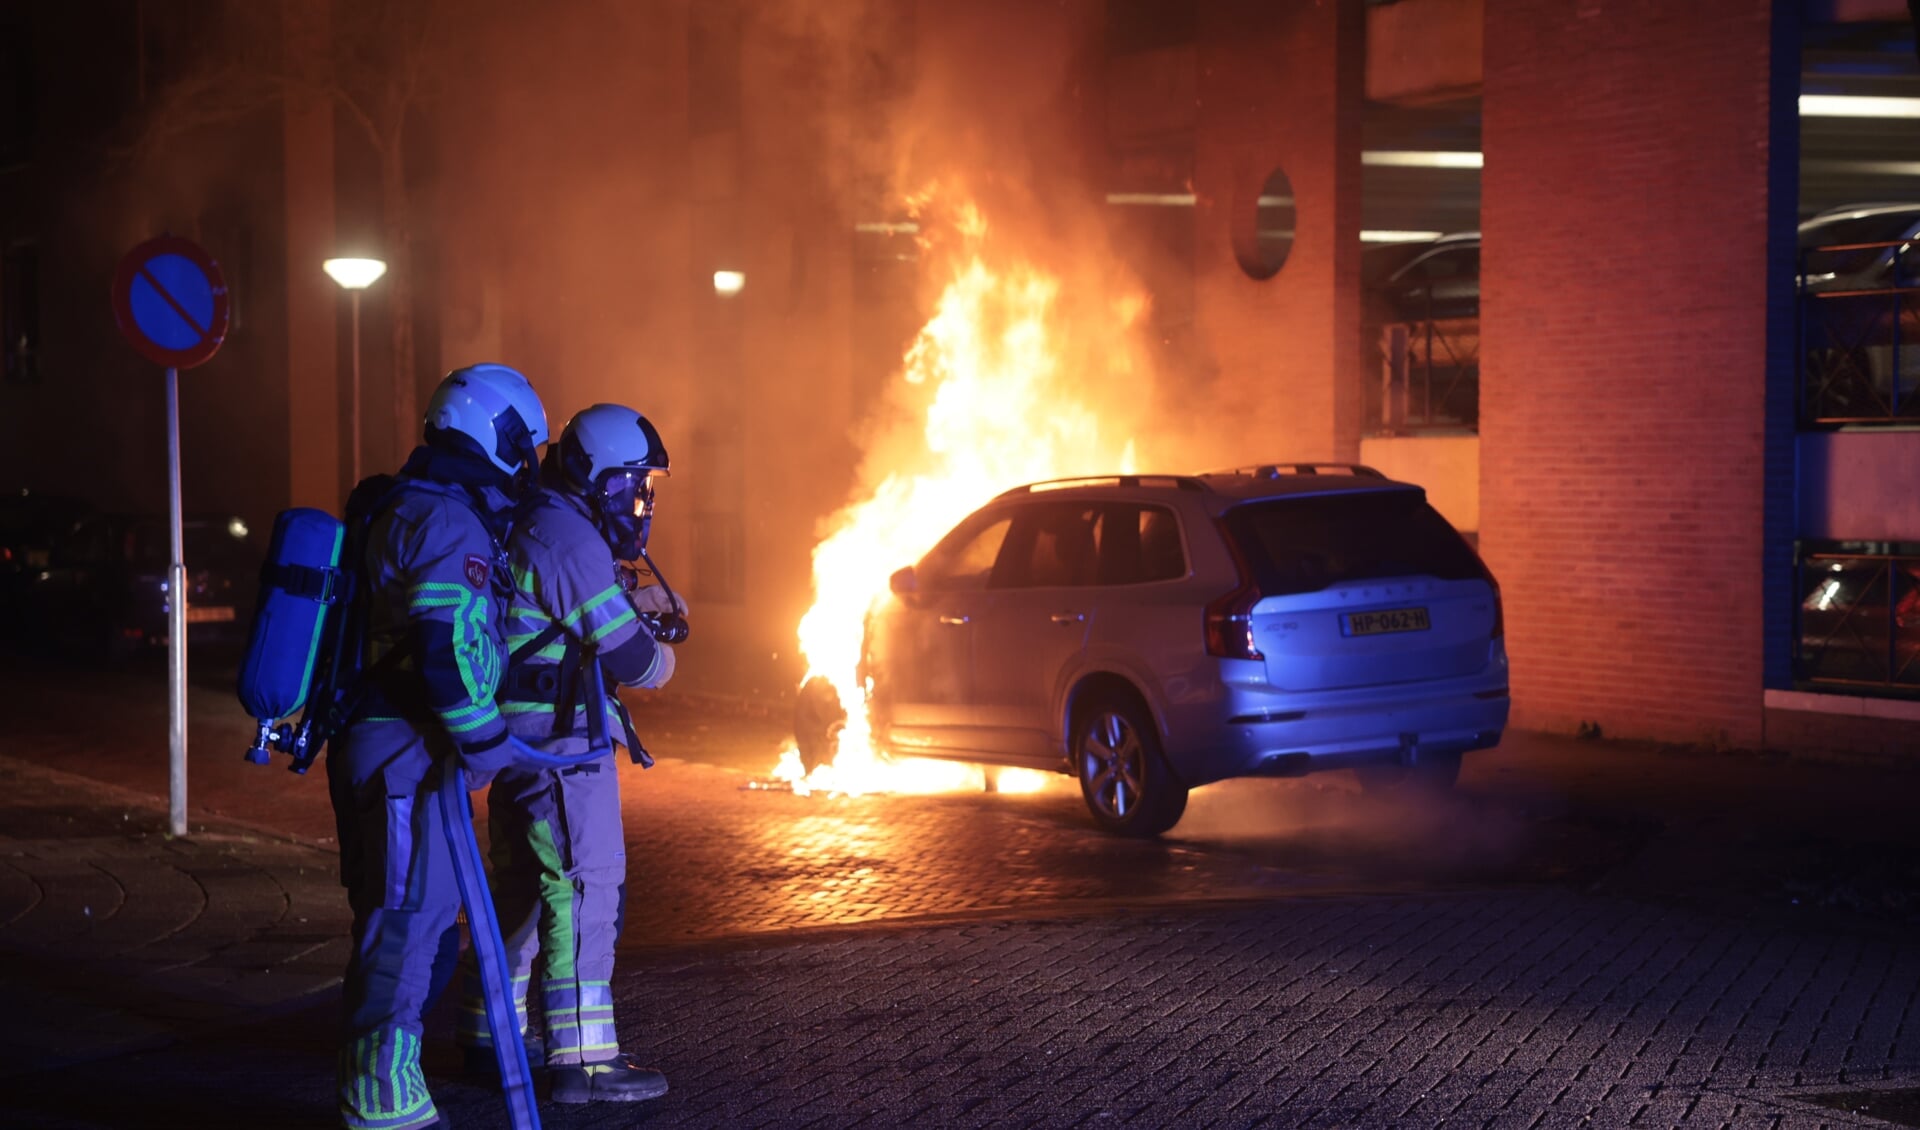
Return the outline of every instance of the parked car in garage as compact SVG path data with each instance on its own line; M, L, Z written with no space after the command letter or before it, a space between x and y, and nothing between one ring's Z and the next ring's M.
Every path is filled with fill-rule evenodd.
M1373 297L1369 320L1375 322L1422 322L1479 316L1481 235L1476 231L1449 234L1426 244L1370 287Z
M1920 687L1920 547L1911 543L1802 541L1797 571L1801 599L1798 611L1795 656L1796 676L1812 684L1832 684L1870 692Z
M45 567L33 573L23 589L24 634L75 658L121 660L164 645L168 639L170 535L165 517L89 512L53 541ZM189 643L242 643L246 626L241 603L253 599L260 560L244 521L229 515L201 515L183 521Z
M1920 237L1920 202L1849 205L1824 211L1798 225L1797 241L1802 263L1801 287L1810 292L1873 289L1895 284L1912 285L1920 274L1920 263L1903 254L1901 245Z
M1479 370L1480 233L1463 231L1425 242L1378 246L1363 253L1364 340L1389 363L1398 355L1387 327L1404 326L1404 373L1394 379L1405 383L1390 389L1379 381L1366 381L1368 427L1393 435L1405 428L1475 428L1478 422Z
M892 576L892 597L868 618L861 678L870 682L876 736L889 753L1056 770L1076 776L1097 825L1123 835L1158 835L1178 822L1192 788L1229 778L1353 768L1371 788L1415 781L1449 787L1465 752L1497 745L1508 716L1508 677L1498 585L1470 545L1428 504L1421 489L1355 465L1277 464L1196 476L1131 475L1035 484L1006 492L960 523L923 558ZM828 748L833 720L816 685L803 690L797 730L804 760Z
M1851 205L1825 211L1798 226L1798 277L1801 300L1802 379L1807 413L1812 419L1837 423L1920 419L1920 251L1920 202Z

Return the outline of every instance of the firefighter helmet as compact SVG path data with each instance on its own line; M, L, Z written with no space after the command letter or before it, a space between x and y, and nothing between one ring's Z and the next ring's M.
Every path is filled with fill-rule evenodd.
M645 416L625 406L599 403L576 414L566 425L552 454L561 481L557 485L585 499L593 509L598 524L610 547L623 561L639 557L645 547L653 506L652 475L669 475L669 457L658 432Z
M424 419L430 440L437 431L457 433L473 441L494 465L510 476L538 465L537 447L549 439L547 416L540 399L525 376L511 367L485 362L452 371L441 382L430 399Z

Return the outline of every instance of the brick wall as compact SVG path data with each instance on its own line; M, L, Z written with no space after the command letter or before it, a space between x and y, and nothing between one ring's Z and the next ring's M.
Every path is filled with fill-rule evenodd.
M1199 28L1199 110L1195 133L1196 219L1195 306L1200 345L1215 368L1219 398L1208 411L1244 424L1216 437L1221 461L1247 462L1262 459L1355 459L1360 433L1359 317L1360 135L1363 11L1359 3L1264 4L1234 0L1204 7ZM1247 224L1262 184L1276 167L1290 176L1296 201L1296 238L1282 271L1258 282L1244 273L1233 255L1232 236L1236 218Z
M1769 0L1486 0L1483 223L1482 549L1504 586L1517 726L1563 730L1596 721L1608 735L1754 745L1761 741L1763 665L1763 532L1767 509L1769 236L1790 220L1795 201L1769 186L1773 6Z

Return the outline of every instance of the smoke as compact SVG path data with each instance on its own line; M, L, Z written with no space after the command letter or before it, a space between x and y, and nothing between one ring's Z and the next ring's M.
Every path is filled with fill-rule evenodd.
M523 365L543 392L555 429L573 412L599 401L622 401L662 420L670 442L693 405L686 382L686 242L684 39L670 34L685 13L665 1L542 8L486 4L486 17L464 22L440 108L440 139L433 189L443 227L453 236L442 250L441 286L447 298L442 336L449 365L493 357Z
M444 239L434 250L441 302L436 340L444 366L490 357L524 366L541 390L556 428L577 409L602 399L629 403L653 417L675 457L653 548L704 615L688 680L775 689L797 680L792 629L813 600L812 553L842 507L870 496L891 475L925 465L935 385L908 380L908 356L951 282L975 260L1005 280L1052 279L1041 314L1057 364L1045 374L1051 399L1083 408L1100 429L1091 454L1058 473L1195 469L1172 436L1183 389L1168 380L1157 310L1110 231L1103 103L1097 93L1103 23L1098 0L1039 5L1000 0L945 6L904 0L779 0L513 6L494 0L459 21L434 115L438 149L431 168L415 168ZM978 426L1014 440L1031 424L1008 408ZM725 297L706 286L715 270L741 271L745 288ZM985 319L1007 329L1026 317L1013 294ZM1014 484L983 474L976 501Z
M1051 281L1038 316L1049 336L1045 397L1090 412L1101 430L1100 456L1056 473L1191 469L1187 444L1174 434L1173 390L1164 382L1152 297L1115 243L1106 191L1104 108L1097 99L1102 27L1099 4L1086 1L1043 5L994 0L964 5L786 0L758 9L766 52L758 58L786 89L819 98L820 111L808 127L796 129L848 227L917 226L910 248L904 235L867 237L915 258L910 324L921 328L940 315L934 304L962 273L978 263L1013 287L1033 277ZM876 349L888 371L870 399L855 405L854 443L860 462L848 495L861 498L890 477L927 463L925 420L935 388L918 375L897 324L877 331L894 334L892 356ZM980 312L988 338L1028 312L1012 294L1002 307ZM1029 427L1033 421L1001 420L1003 427ZM1016 484L982 483L985 492ZM915 351L928 347L924 328Z
M1491 876L1510 877L1513 872L1548 865L1530 854L1538 852L1539 818L1507 798L1471 792L1436 793L1404 788L1378 796L1363 792L1349 772L1331 772L1294 780L1231 780L1194 791L1174 838L1235 850L1264 865L1294 871L1390 876L1396 881L1458 881Z

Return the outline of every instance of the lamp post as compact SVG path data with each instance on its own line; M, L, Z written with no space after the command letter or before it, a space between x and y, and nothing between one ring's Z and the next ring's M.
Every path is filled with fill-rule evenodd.
M322 268L339 286L348 291L351 300L352 344L352 370L350 404L350 446L351 484L357 485L361 479L360 372L360 293L385 274L386 262L370 258L333 258L323 262Z

